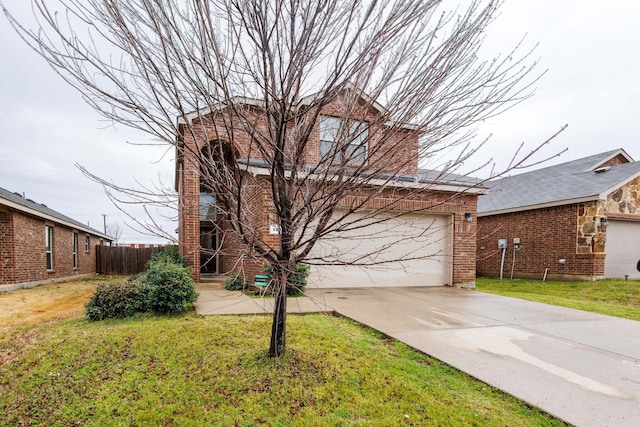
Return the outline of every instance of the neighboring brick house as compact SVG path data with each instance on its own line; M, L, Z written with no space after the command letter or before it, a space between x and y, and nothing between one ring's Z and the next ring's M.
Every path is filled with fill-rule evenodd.
M502 264L503 277L524 278L537 278L561 279L593 280L601 278L623 278L640 279L640 162L635 162L622 148L553 166L497 180L492 185L489 193L478 198L477 275L499 277ZM506 250L497 248L499 239L506 239Z
M111 242L112 238L53 210L46 206L25 198L19 194L0 188L0 288L6 289L37 284L95 272L95 246Z
M474 180L455 174L440 175L418 169L419 133L407 126L403 138L412 140L411 144L398 144L398 150L403 150L397 158L411 159L410 165L404 164L396 183L370 202L372 207L387 203L407 188L430 188L430 190L402 201L399 210L429 209L428 213L414 214L404 220L395 220L392 227L386 222L377 230L381 240L375 244L385 245L384 239L389 238L394 231L420 236L427 227L433 230L428 241L416 238L412 246L395 245L384 250L390 253L396 249L414 253L435 254L428 259L413 260L382 269L365 269L348 266L313 266L309 282L309 287L376 286L440 286L444 285L475 286L475 244L477 196L485 191ZM270 171L261 160L250 156L249 135L241 129L233 129L233 138L222 123L222 114L208 110L198 112L178 121L179 126L190 125L199 134L196 139L188 132L182 131L177 140L183 145L178 150L176 166L176 187L180 201L179 224L178 230L181 253L188 258L196 281L207 274L226 274L239 269L248 277L261 273L261 261L254 262L243 256L247 250L232 236L225 235L223 243L217 234L226 227L224 220L212 210L201 209L207 201L215 201L215 195L201 193L200 167L193 154L206 149L195 141L220 141L232 145L238 162L246 166L246 197L261 215L255 222L262 224L261 229L263 239L278 239L278 235L270 235L269 213L274 210L269 191ZM332 103L323 108L306 155L307 162L318 162L322 154L321 129L327 122L343 120ZM332 242L332 249L345 253L357 250L350 235ZM360 98L370 117L376 117L382 107L368 99ZM266 127L260 115L260 102L243 98L241 102L256 105L255 128ZM221 248L215 256L202 255L202 248ZM400 171L388 171L396 176Z

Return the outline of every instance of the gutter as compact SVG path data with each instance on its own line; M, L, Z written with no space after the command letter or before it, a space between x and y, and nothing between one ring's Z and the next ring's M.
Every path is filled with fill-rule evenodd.
M478 211L477 217L482 217L496 215L526 211L566 205L571 204L582 203L592 201L603 200L601 193L595 195L587 196L579 198L555 201L531 205L519 206L489 211Z
M417 182L409 180L397 180L378 178L372 178L364 180L366 184L374 186L383 187L418 189L423 189L428 188L435 191L452 192L461 192L480 195L488 193L488 189L471 185L464 185L452 183L447 183L435 184L428 182ZM254 176L271 176L271 172L269 168L250 165L247 164L244 170ZM317 179L323 179L321 175L301 172L297 174L302 178L310 178L317 177ZM290 177L292 172L286 169L285 176ZM329 181L335 180L337 178L331 178Z

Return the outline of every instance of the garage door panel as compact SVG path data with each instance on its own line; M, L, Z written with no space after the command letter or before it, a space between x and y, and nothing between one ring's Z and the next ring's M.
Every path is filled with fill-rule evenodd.
M357 287L383 287L406 286L441 286L449 283L448 276L445 271L446 266L433 268L429 271L416 272L415 269L408 270L396 269L392 269L377 271L370 268L349 266L311 266L310 287L334 288Z
M451 271L451 238L450 215L407 215L378 223L379 219L364 220L368 227L341 232L332 238L318 242L311 255L315 262L326 265L312 265L309 280L310 287L410 286L439 286L450 283Z
M638 264L640 261L640 222L614 220L610 220L607 227L606 244L605 249L606 253L605 262L605 277L610 278L624 278L626 274L631 279L640 279L640 271L638 271Z

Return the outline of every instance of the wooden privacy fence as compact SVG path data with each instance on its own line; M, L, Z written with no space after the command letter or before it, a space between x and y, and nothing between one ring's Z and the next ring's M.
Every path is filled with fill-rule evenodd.
M158 248L139 248L106 246L96 246L96 273L103 274L113 274L130 275L144 272L146 264L154 253L163 250Z

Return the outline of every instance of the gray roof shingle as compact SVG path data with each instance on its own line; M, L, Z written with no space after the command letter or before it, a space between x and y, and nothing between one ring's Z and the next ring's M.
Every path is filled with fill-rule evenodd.
M488 194L479 197L478 206L478 213L482 214L523 210L545 206L550 206L604 198L610 192L636 177L640 175L640 162L631 162L613 166L602 172L596 172L592 169L623 150L613 150L607 152L509 177L494 180L489 183L491 189Z
M51 217L71 226L75 226L79 229L99 236L108 237L107 235L84 224L56 211L44 205L23 197L23 196L18 193L14 193L0 187L0 205L3 204L3 199L21 206L31 211L35 211L45 217Z

